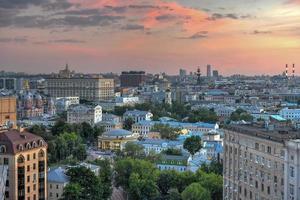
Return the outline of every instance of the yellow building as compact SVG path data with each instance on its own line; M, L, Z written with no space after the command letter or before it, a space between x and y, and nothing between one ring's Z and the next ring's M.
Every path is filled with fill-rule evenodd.
M103 133L102 135L98 137L98 148L102 150L123 150L124 147L126 143L132 141L136 141L138 137L138 134L133 133L129 131L122 129L114 129Z
M10 96L0 96L0 129L6 129L10 127L8 126L12 126L14 129L16 126L16 97Z
M4 195L6 200L46 200L47 198L47 143L40 137L25 131L9 130L11 131L0 132L0 166L6 166L7 172L7 177L4 177L5 189L5 193Z

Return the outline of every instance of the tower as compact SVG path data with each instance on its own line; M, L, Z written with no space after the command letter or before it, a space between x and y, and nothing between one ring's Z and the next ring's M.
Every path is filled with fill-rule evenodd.
M292 78L296 77L295 76L295 64L293 64L292 69Z
M288 64L286 64L285 73L285 77L288 78Z
M212 74L211 69L211 65L208 64L207 67L207 77L211 77Z
M200 67L198 67L197 72L197 84L200 84L201 82L201 72Z

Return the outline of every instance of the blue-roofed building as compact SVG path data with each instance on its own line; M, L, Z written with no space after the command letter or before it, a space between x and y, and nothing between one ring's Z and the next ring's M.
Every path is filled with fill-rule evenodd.
M64 187L69 183L70 179L65 173L65 171L63 168L59 167L58 168L52 169L49 171L48 172L47 180L48 182L48 199L51 200L57 200L61 198L62 196Z
M148 111L134 110L130 110L126 111L123 115L123 119L124 121L129 118L131 118L135 121L133 122L147 121L151 121L153 116L153 114L152 113Z
M182 150L183 148L183 141L175 141L160 139L145 139L147 140L137 141L137 145L138 144L144 147L144 151L147 155L148 154L151 152L157 153L158 154L162 152L164 150L170 149L170 148L174 149L178 149Z
M132 132L140 135L146 137L147 135L151 130L154 125L157 124L169 125L169 126L174 128L178 128L182 130L186 129L188 131L197 132L201 132L203 133L208 132L212 130L216 130L220 127L219 126L216 122L215 124L201 122L191 123L182 122L174 121L141 121L132 125Z

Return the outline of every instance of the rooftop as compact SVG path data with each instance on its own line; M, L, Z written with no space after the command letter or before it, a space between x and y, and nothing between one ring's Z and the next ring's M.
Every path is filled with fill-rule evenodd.
M268 129L264 127L256 125L250 124L242 125L238 125L234 124L236 125L229 125L224 127L224 129L240 133L257 137L270 140L277 142L283 143L284 141L294 139L299 139L300 137L300 131L288 127L280 128L273 127Z
M66 183L70 181L69 180L70 178L65 174L65 170L60 167L53 169L48 172L48 182L62 183Z

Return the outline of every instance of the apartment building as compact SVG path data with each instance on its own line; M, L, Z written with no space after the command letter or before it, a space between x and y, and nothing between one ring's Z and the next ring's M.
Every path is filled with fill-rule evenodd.
M224 130L224 163L223 173L224 183L223 200L283 200L286 194L285 175L286 171L285 160L285 153L286 149L285 142L300 136L300 132L292 129L289 129L287 125L283 125L277 128L276 126L270 125L265 128L265 126L259 125L229 125Z
M17 116L16 118L17 113L16 106L17 108L16 101L16 97L12 96L10 96L0 95L0 129L6 129L10 127L15 127L16 125L16 124Z
M89 105L77 104L79 105L71 105L68 110L67 113L67 122L72 124L73 123L81 123L86 122L90 124L91 125L93 125L101 121L102 121L102 107L98 105L97 106L93 106Z
M8 131L0 132L0 166L6 166L7 171L6 172L7 176L3 177L2 182L5 182L5 199L8 200L46 200L47 198L47 144L42 138L31 133L24 131L10 130Z

